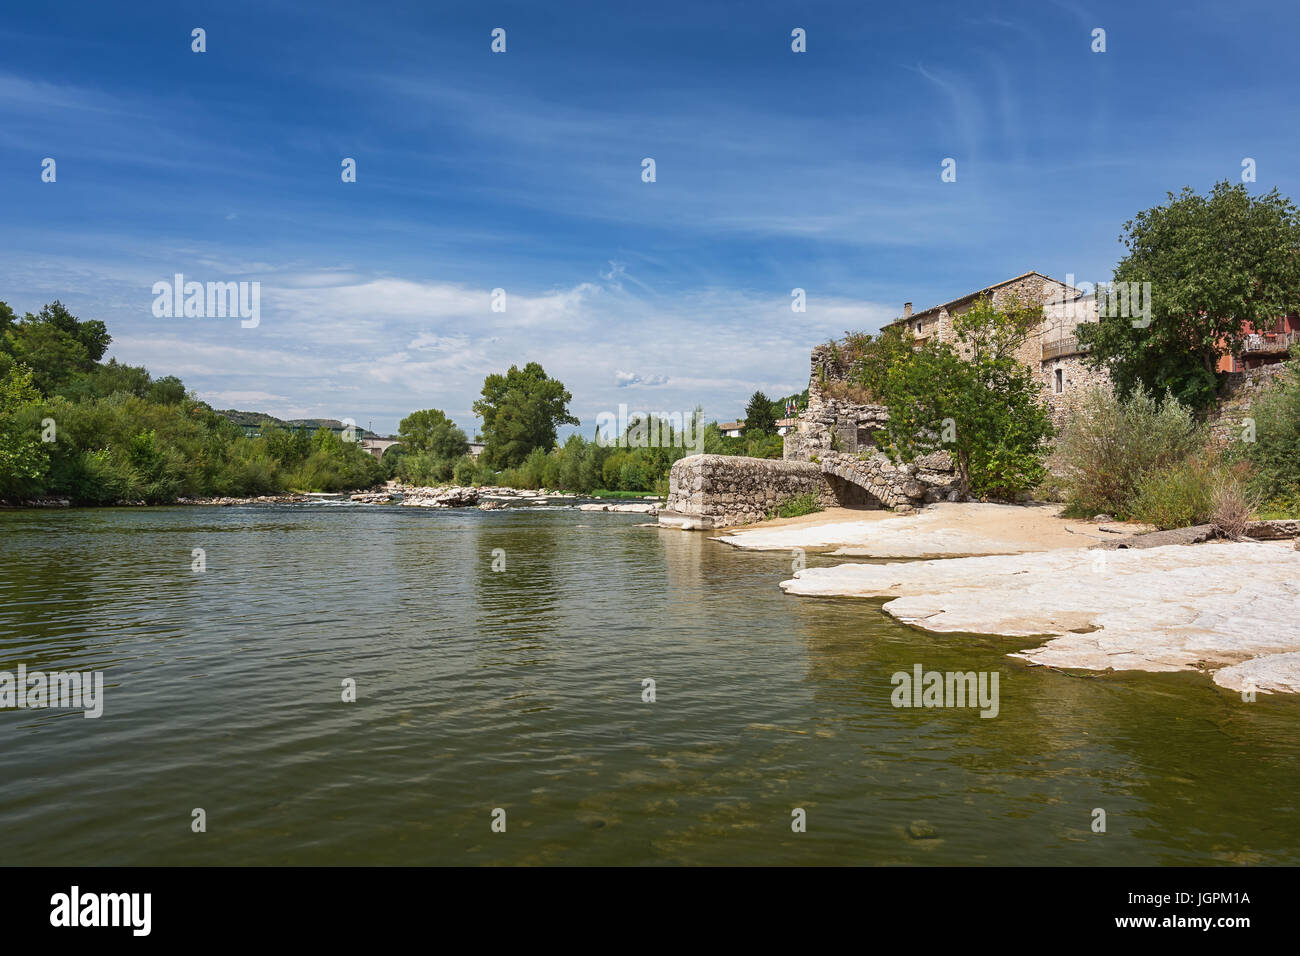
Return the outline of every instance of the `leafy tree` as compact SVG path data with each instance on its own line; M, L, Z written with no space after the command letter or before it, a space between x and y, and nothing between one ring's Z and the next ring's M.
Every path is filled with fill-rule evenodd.
M465 433L439 409L427 409L413 412L399 422L399 435L408 452L427 452L438 458L450 460L456 459L468 453L469 445Z
M146 395L151 401L159 404L174 405L181 403L186 398L186 390L182 381L177 376L165 376L152 382Z
M850 385L863 389L867 400L879 401L883 396L889 369L911 357L913 342L911 334L902 326L888 326L876 334L846 332L844 341L831 343L833 356Z
M773 412L771 400L761 391L756 391L751 397L746 407L745 426L745 437L755 437L773 434L776 428L776 417Z
M481 432L485 445L483 456L484 463L494 468L508 468L521 464L534 449L549 450L555 446L558 426L565 424L579 425L579 420L567 412L572 396L559 381L548 377L540 364L531 361L522 370L513 365L506 374L491 374L485 378L481 399L474 403L473 409L483 422Z
M1030 370L1013 357L1034 322L1035 308L1015 302L999 310L986 296L953 320L957 346L932 340L891 365L884 376L883 397L891 415L884 431L891 454L905 462L942 449L950 452L959 478L959 492L1010 498L1040 482L1045 473L1042 463L1051 429L1047 412L1038 399L1041 387Z
M112 341L104 324L98 320L79 321L57 300L42 308L38 315L27 314L17 323L12 322L12 310L5 306L5 316L0 322L3 333L0 349L9 355L12 362L24 363L32 371L33 383L43 394L48 395L79 374L91 372Z
M1092 346L1088 361L1107 370L1122 396L1140 389L1159 396L1169 390L1181 403L1203 408L1213 400L1218 383L1216 366L1220 358L1239 347L1246 322L1265 329L1279 316L1300 310L1300 210L1275 190L1253 198L1243 185L1223 181L1203 197L1187 187L1166 204L1142 211L1125 224L1121 241L1129 251L1114 270L1115 282L1150 283L1150 325L1121 315L1101 317L1099 323L1084 323L1077 330L1081 342Z
M0 379L0 499L19 497L37 490L48 467L48 453L38 430L39 423L31 420L32 416L20 414L34 408L40 400L40 396L33 384L31 371L22 365L12 365Z

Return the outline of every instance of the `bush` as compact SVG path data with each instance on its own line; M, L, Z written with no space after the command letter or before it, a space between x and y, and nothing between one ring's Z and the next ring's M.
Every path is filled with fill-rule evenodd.
M1255 425L1254 441L1241 443L1238 453L1256 469L1251 487L1254 492L1276 504L1290 501L1292 510L1285 517L1300 517L1300 510L1294 510L1294 504L1300 497L1300 362L1289 362L1286 369L1252 406L1249 414Z
M1128 516L1154 525L1163 530L1187 527L1208 522L1214 508L1215 478L1203 460L1190 458L1175 465L1150 472L1140 480L1130 507Z
M822 511L823 508L817 495L810 492L792 498L782 503L772 511L768 513L768 519L797 517Z
M1251 470L1249 464L1230 463L1217 454L1202 451L1174 465L1148 473L1140 482L1133 504L1133 517L1155 525L1163 530L1210 523L1221 535L1231 538L1241 538L1259 505L1259 497L1250 490Z
M1133 514L1134 504L1145 477L1163 471L1187 458L1202 446L1202 436L1190 409L1168 396L1162 403L1142 391L1123 401L1108 389L1092 388L1071 404L1070 415L1053 452L1051 467L1063 480L1065 498L1071 513L1088 516L1100 512L1123 518ZM1155 506L1151 497L1173 490L1167 485L1161 491L1154 483L1148 490L1147 506Z
M1212 489L1212 506L1210 519L1220 534L1235 539L1243 537L1248 523L1257 512L1261 502L1260 495L1251 488L1251 468L1247 465L1240 464L1221 468L1218 478Z

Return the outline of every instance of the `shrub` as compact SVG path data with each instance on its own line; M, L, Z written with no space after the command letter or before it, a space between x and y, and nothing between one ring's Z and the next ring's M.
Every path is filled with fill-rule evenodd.
M1238 453L1255 467L1252 485L1254 492L1275 502L1300 499L1300 362L1290 362L1285 370L1252 406L1249 414L1255 425L1254 441L1240 444ZM1300 516L1300 511L1292 510L1288 517Z
M1173 465L1150 472L1140 481L1133 505L1133 516L1163 529L1177 528L1209 523L1224 537L1241 538L1261 501L1251 489L1251 467L1244 463L1230 463L1217 454L1202 452Z
M1072 513L1089 515L1102 512L1124 517L1131 515L1143 478L1183 461L1202 446L1202 436L1190 409L1167 396L1162 403L1141 390L1123 401L1108 389L1093 387L1072 404L1068 420L1058 440L1052 458L1052 469L1063 479L1065 499ZM1150 496L1162 493L1154 483L1148 490L1147 506L1154 505ZM1164 485L1163 493L1173 490Z
M789 499L779 505L767 515L768 519L797 517L822 511L823 508L816 493L809 492Z
M1186 527L1208 522L1214 509L1215 478L1203 460L1194 457L1177 464L1150 472L1140 480L1130 507L1131 517L1153 524L1162 530Z
M1220 466L1212 487L1212 505L1210 519L1220 534L1235 539L1243 537L1248 523L1259 509L1261 502L1260 494L1252 488L1252 469L1245 462L1229 466Z

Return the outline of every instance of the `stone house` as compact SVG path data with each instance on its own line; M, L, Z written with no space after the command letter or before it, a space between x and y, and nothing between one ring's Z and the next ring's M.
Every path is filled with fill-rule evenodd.
M1061 424L1066 413L1066 404L1071 393L1092 385L1105 385L1110 381L1105 372L1088 368L1083 361L1083 350L1078 341L1076 330L1081 323L1098 321L1097 302L1094 294L1084 294L1072 286L1037 272L1032 271L918 312L913 313L911 303L905 303L902 316L885 326L900 326L911 332L918 345L932 339L941 342L955 343L954 318L968 310L982 297L989 296L996 307L1014 298L1043 305L1043 320L1029 335L1016 357L1032 370L1043 387L1043 396L1051 411L1054 423Z

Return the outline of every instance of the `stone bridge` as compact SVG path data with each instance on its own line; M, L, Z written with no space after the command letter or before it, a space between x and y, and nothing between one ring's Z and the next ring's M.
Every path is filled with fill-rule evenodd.
M956 496L953 473L942 469L948 464L947 455L906 465L895 465L880 451L868 457L833 452L813 461L772 460L718 455L697 455L679 460L671 467L669 496L660 515L660 524L691 529L723 528L763 520L790 500L812 494L823 507L892 508L904 513L926 503Z
M360 446L381 461L385 451L394 446L402 444L399 440L395 439L367 438L359 439Z

